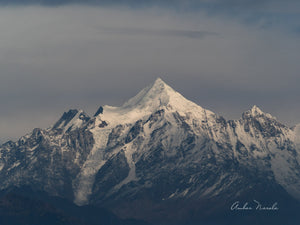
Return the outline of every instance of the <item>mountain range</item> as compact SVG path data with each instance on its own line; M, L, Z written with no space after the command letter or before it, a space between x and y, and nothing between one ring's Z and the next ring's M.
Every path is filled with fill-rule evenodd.
M118 217L118 221L133 219L135 224L176 224L180 225L191 224L299 224L300 196L300 123L291 128L283 124L270 114L264 112L256 106L243 113L239 120L228 120L188 100L159 78L119 107L101 106L92 117L82 110L73 109L65 112L59 120L47 129L37 128L17 141L9 141L0 146L0 189L4 194L2 199L24 193L22 200L30 197L31 201L41 201L41 192L49 199L54 198L64 199L69 204L74 204L72 209L91 207L108 210L112 215ZM233 206L237 201L241 208L246 204L252 205L252 209L241 209L236 210ZM256 209L258 204L265 207L262 211ZM0 200L0 219L2 213ZM275 205L272 209L265 209Z

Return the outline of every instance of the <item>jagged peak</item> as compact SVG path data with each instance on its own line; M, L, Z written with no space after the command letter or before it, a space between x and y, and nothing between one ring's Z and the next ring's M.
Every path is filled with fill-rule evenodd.
M104 107L100 106L94 115L94 117L98 116L98 115L103 113L103 108Z
M75 109L71 109L67 112L64 112L60 119L54 124L52 128L55 129L60 128L66 130L70 128L71 127L73 128L78 127L89 119L89 116L82 110Z
M260 115L265 113L256 105L254 105L250 110L251 114L254 116Z
M276 118L271 115L271 114L263 112L257 105L253 105L251 109L244 112L243 115L244 120L245 118L254 117L264 116L269 118L276 119Z

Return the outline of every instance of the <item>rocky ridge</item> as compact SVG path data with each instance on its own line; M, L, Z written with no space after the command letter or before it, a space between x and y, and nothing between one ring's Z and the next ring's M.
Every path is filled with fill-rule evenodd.
M189 205L193 202L201 202L213 199L235 199L255 193L268 199L275 196L300 200L300 125L290 128L279 122L272 115L265 113L256 106L245 112L239 120L228 120L186 99L158 78L154 83L147 87L120 107L103 106L91 117L81 110L69 110L49 129L35 129L15 142L10 141L0 146L0 189L23 185L74 201L77 205L98 204L111 209L122 217L134 217L140 219L165 218L172 217L177 205ZM156 208L160 208L160 213L155 213ZM128 210L129 206L135 210Z

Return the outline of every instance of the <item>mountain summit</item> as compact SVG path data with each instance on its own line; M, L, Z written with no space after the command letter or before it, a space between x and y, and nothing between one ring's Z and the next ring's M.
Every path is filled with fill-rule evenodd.
M194 103L190 101L185 98L179 93L166 84L161 78L157 78L154 83L143 89L135 96L130 99L126 102L120 107L107 106L107 105L104 106L102 112L98 117L101 117L101 121L106 121L109 126L114 126L121 122L124 123L131 123L136 121L139 119L146 117L159 110L165 110L169 112L176 112L182 114L182 115L191 114L199 119L207 120L207 117L216 116L212 111L206 110Z
M259 117L266 117L270 119L276 119L276 118L272 116L272 115L268 113L264 113L260 108L255 105L251 108L251 109L243 113L243 117L247 118L252 117L250 118Z
M0 146L0 190L26 186L38 191L44 191L50 195L62 197L74 202L78 205L95 205L107 208L122 218L131 218L140 219L157 224L198 224L208 218L214 218L217 213L228 214L228 210L233 202L258 200L269 203L275 201L289 212L299 208L300 192L300 170L299 125L292 129L282 124L269 114L263 112L256 106L244 113L241 119L228 121L188 100L158 78L155 82L141 91L135 96L119 107L101 106L92 118L82 111L74 109L67 112L49 129L35 129L15 142L10 141Z
M161 78L157 78L154 83L149 86L145 88L132 98L125 103L124 103L123 107L138 107L136 106L144 107L148 104L146 103L156 106L156 108L163 105L165 106L169 105L170 97L175 95L180 96L182 99L183 97L164 82Z
M186 107L191 108L199 108L201 107L191 102L185 98L179 93L166 84L161 78L157 78L154 83L140 91L138 94L126 102L122 107L125 108L139 108L145 110L154 110L158 109L162 107L168 107L172 108L181 110Z

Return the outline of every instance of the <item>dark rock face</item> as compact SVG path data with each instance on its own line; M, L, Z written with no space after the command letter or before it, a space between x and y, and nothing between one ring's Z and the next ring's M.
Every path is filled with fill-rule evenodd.
M107 125L106 121L102 121L101 125L100 123L99 126L101 128L103 128L107 126L108 124Z
M114 157L109 159L105 165L100 169L96 175L95 180L95 182L93 188L93 194L92 198L97 199L101 199L105 198L108 193L102 190L111 190L123 180L128 176L129 170L130 170L123 150L122 150Z
M125 140L125 143L129 143L130 142L134 139L143 131L142 120L140 120L136 122L134 126L133 125L129 132Z
M94 117L98 116L99 114L103 114L103 108L101 105L94 115Z
M24 197L19 195L13 194L7 194L0 199L0 223L4 225L34 224L43 224L47 225L58 224L62 224L69 225L74 224L83 225L84 223L77 219L70 217L72 216L65 215L60 211L51 205L37 200Z
M122 139L120 138L125 130L125 126L121 125L119 125L112 129L112 130L109 135L107 143L107 148L109 149L113 149L119 146L123 146L125 144L125 140L123 137Z

